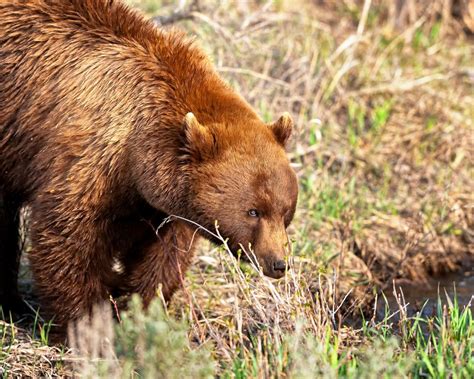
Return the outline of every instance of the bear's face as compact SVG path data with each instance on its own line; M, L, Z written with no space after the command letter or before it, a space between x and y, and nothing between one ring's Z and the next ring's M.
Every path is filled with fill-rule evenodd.
M195 158L192 164L191 196L192 214L198 216L194 220L211 231L215 231L216 221L222 238L228 238L228 244L234 254L242 247L247 251L250 245L265 275L275 278L283 277L286 268L286 258L289 251L289 244L286 229L292 220L295 210L298 191L296 175L290 166L284 150L284 145L291 133L292 121L286 114L273 124L267 125L259 121L253 121L254 126L242 128L237 125L200 125L192 114L187 114L185 123L188 142L191 147L190 152Z

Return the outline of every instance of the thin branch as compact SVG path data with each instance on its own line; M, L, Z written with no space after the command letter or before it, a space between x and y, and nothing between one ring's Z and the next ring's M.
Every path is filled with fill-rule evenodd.
M201 8L200 4L200 0L192 0L188 6L185 6L186 1L183 2L172 14L168 15L162 15L154 17L152 20L161 26L167 25L175 23L179 21L192 19L195 17L194 12L199 12Z

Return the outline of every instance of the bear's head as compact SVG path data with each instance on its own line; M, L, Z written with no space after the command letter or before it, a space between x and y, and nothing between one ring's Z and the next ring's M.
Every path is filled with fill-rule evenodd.
M202 124L192 113L187 113L184 122L184 142L190 170L189 180L190 194L189 207L193 220L211 231L215 231L216 221L221 235L228 240L228 244L234 255L242 246L246 251L250 246L265 275L275 278L282 277L287 267L287 257L289 249L289 242L286 231L294 215L297 200L298 190L296 175L289 163L284 147L292 132L293 122L289 114L284 114L275 123L267 124L256 118L250 120L221 123Z

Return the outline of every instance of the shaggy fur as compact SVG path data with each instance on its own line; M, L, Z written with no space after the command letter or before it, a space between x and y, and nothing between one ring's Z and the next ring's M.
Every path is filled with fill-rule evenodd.
M54 315L57 323L63 325L90 309L92 305L114 293L137 292L149 303L160 282L166 299L170 298L192 258L194 230L191 224L175 219L156 230L168 215L180 215L213 230L216 221L233 250L251 244L266 274L277 278L283 274L287 240L285 229L293 217L297 195L296 176L290 168L283 147L291 132L292 122L287 114L271 125L264 124L246 102L221 80L202 51L177 31L162 31L120 2L112 0L0 0L0 300L5 309L19 304L16 284L19 258L18 237L19 208L28 204L31 210L31 250L29 257L37 288L45 308ZM124 269L119 274L112 269L115 261L120 261Z

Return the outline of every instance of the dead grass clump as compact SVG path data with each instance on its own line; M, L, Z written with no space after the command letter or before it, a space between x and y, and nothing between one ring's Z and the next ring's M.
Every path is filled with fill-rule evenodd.
M0 377L29 377L33 378L40 377L71 377L73 372L71 367L67 361L68 351L59 347L47 345L46 331L42 332L42 327L38 326L38 330L33 331L29 328L22 328L14 324L0 320ZM40 334L34 338L35 333Z

